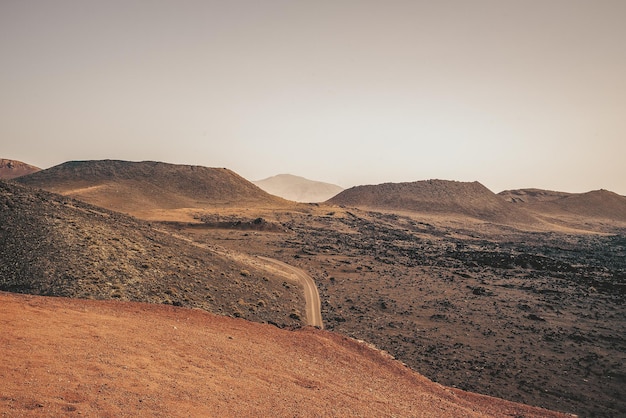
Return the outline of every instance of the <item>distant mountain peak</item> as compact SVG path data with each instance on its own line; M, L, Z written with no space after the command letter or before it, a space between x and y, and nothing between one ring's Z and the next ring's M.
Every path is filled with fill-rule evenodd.
M343 191L343 188L337 185L318 181L310 180L303 177L290 174L280 174L261 180L253 181L253 183L270 194L294 201L312 203L325 201Z

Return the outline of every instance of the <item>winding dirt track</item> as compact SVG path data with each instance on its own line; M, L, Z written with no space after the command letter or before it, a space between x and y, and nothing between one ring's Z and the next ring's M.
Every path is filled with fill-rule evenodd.
M216 247L205 247L218 254L239 261L281 276L290 281L301 284L303 286L306 308L306 321L307 325L323 329L323 322L321 314L321 302L318 290L312 277L308 275L305 271L278 260L263 256L253 256L228 250L219 249Z
M323 330L323 322L321 314L321 302L318 290L312 277L308 275L305 271L278 260L262 256L251 256L241 253L219 250L215 248L211 248L211 250L221 255L256 267L273 273L283 277L287 280L303 285L306 308L306 324Z
M302 270L298 268L289 265L283 262L271 258L260 256L256 257L275 266L279 269L280 272L289 274L294 279L303 285L306 304L306 312L307 324L313 326L323 329L323 322L321 314L321 303L318 290L312 277Z
M312 277L308 275L305 271L278 260L262 256L252 256L245 254L236 252L214 245L209 245L197 242L185 236L162 229L158 229L162 232L169 234L192 244L228 258L254 266L279 275L290 281L302 284L304 291L306 310L306 321L308 325L323 329L323 320L321 314L321 302L318 290Z

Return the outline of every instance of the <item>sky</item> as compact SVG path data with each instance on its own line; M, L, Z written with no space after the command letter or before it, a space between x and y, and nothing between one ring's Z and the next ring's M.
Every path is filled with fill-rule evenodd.
M379 0L226 0L222 1L96 0L0 0L0 156L46 168L71 160L109 159L146 160L229 168L252 181L284 172L344 186L437 179L479 181L493 191L531 187L580 193L603 188L626 196L626 0Z

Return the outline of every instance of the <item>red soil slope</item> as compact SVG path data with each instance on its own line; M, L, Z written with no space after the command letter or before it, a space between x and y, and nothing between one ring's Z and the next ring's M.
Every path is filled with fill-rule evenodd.
M203 311L165 306L125 302L76 300L0 293L0 348L0 416L90 416L111 417L134 416L168 417L175 416L404 416L464 416L469 417L492 416L557 417L561 414L447 388L426 379L382 353L354 340L311 328L289 331L236 319L214 316Z
M11 179L40 171L42 169L19 161L7 159L0 159L0 179Z

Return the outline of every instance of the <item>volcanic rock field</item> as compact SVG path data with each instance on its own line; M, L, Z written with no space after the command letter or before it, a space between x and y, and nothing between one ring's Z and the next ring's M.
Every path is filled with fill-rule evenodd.
M626 289L626 238L623 232L613 235L526 232L504 226L477 224L453 225L393 214L341 209L316 216L319 207L309 213L282 215L282 225L290 232L284 233L206 231L193 233L229 246L273 256L311 272L318 284L322 301L322 313L327 329L371 342L435 381L462 389L585 416L613 416L626 413L623 388L626 383L626 311L624 304Z

